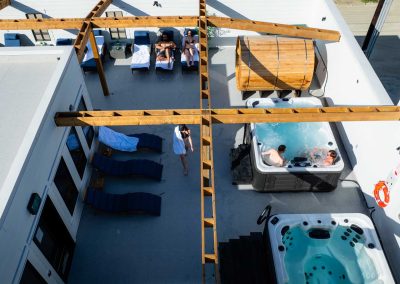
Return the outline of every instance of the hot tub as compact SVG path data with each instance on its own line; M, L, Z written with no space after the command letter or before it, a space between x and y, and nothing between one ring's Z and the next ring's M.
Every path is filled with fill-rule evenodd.
M272 192L281 191L329 191L336 188L341 173L344 167L343 161L329 123L325 122L309 122L305 123L264 123L250 124L251 156L253 171L253 186L256 190ZM320 99L313 98L270 99L265 98L263 99L249 99L247 102L247 107L252 108L284 108L307 107L321 107ZM284 167L277 167L266 164L261 157L262 152L271 148L277 149L280 144L286 145L286 150L284 154L285 159L289 161ZM323 165L323 153L333 150L337 152L338 156L334 165L328 166ZM321 153L312 154L322 159L319 161L309 159L310 154L312 151ZM301 158L307 159L302 161Z
M393 277L371 220L366 215L358 214L281 214L273 216L268 220L266 236L272 253L274 268L277 283L380 283L384 284L394 283Z

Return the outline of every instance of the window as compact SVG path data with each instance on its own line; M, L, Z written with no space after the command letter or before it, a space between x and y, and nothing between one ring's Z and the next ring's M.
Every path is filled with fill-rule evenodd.
M127 37L125 28L110 28L109 30L111 37L111 39L126 39ZM122 11L116 11L112 12L106 12L106 17L113 17L111 18L118 17L123 17Z
M36 41L51 41L51 39L48 30L32 30L33 34L34 37ZM26 15L27 19L42 19L43 17L44 16L40 13L29 13L27 14Z
M65 162L63 157L62 157L55 176L54 181L55 184L68 209L72 216L74 210L78 195L78 191L73 180Z
M67 146L71 155L78 172L81 178L82 179L85 169L87 161L85 153L83 149L77 133L75 128L71 126L71 129L67 139Z
M27 261L21 278L20 283L21 284L46 284L46 282L43 278L39 273L29 261Z
M39 221L33 240L43 254L62 279L67 283L68 274L71 266L75 244L51 200L47 198L41 215ZM28 283L34 283L33 281Z
M83 126L82 129L84 133L89 149L90 149L94 136L94 130L92 126ZM78 106L78 111L86 111L87 109L86 105L82 96L80 102Z

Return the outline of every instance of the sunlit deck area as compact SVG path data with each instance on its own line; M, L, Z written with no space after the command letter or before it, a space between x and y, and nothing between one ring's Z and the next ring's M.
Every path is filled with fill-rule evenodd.
M111 193L142 192L154 193L162 197L161 217L153 217L101 214L86 205L77 235L77 242L69 283L119 282L158 283L166 281L177 283L201 283L200 183L199 126L191 126L195 153L189 153L189 175L185 176L178 156L172 152L172 142L173 126L114 127L114 129L126 133L148 132L164 137L162 154L140 153L115 155L119 159L127 159L131 157L144 157L164 164L163 181L159 182L143 180L106 178L104 190ZM232 185L230 166L230 149L242 143L244 125L215 125L213 128L218 237L219 242L254 232L261 232L264 227L256 224L257 217L267 204L271 204L273 213L297 213L366 212L365 205L362 195L355 182L341 182L335 191L322 193L286 193L272 194L255 192L250 185ZM182 74L178 65L172 73L157 73L152 69L147 72L130 72L129 66L123 66L123 62L106 60L105 69L110 91L114 95L103 97L96 73L84 75L95 109L128 109L193 108L198 107L198 76L195 72ZM236 88L234 73L234 47L210 49L212 101L213 106L223 108L234 106L244 106L245 102ZM343 146L339 145L346 166L341 178L354 180Z

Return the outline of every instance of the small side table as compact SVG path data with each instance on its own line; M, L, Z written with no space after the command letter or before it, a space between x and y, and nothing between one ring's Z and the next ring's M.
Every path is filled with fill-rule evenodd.
M126 43L118 42L114 42L111 44L110 51L110 57L114 58L115 59L125 59L127 55L127 45Z

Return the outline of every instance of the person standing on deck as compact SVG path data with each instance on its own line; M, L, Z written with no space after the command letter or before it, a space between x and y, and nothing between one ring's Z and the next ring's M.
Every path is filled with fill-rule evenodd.
M188 175L188 164L186 158L188 149L190 149L192 153L194 151L192 141L190 134L190 130L184 123L183 125L177 126L175 127L173 137L173 149L175 154L180 156L181 161L184 169L184 176Z

